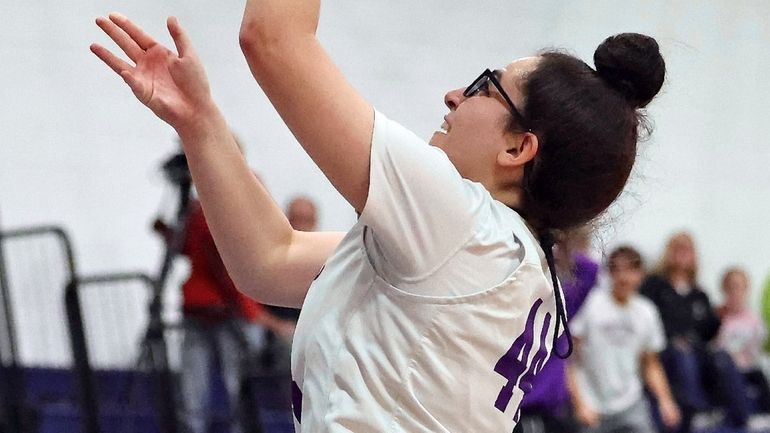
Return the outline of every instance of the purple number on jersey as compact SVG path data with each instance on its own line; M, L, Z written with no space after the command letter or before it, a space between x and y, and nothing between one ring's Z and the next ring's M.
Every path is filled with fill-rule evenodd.
M546 313L539 337L539 348L532 358L531 362L528 362L533 345L535 334L535 321L540 307L543 303L543 299L538 299L531 308L527 320L524 331L513 343L509 350L500 358L495 366L494 371L506 378L508 382L501 390L495 402L495 407L502 412L506 410L512 398L514 387L521 389L528 388L525 392L529 390L534 376L542 370L548 357L548 351L546 347L546 339L552 314ZM517 406L514 417L514 421L518 422L520 415L520 410Z

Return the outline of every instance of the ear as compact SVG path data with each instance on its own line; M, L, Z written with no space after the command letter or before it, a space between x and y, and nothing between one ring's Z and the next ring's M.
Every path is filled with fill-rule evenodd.
M497 161L498 165L509 168L522 167L527 163L533 160L537 154L539 149L539 142L537 136L531 132L526 132L522 134L516 134L508 147L498 153Z

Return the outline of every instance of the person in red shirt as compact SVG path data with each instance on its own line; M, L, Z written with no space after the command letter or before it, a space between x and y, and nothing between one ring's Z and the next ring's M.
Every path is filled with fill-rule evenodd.
M190 260L190 275L182 287L183 297L183 325L184 335L181 357L182 422L190 433L203 433L207 431L210 415L210 390L212 366L217 362L228 394L232 423L230 432L239 433L243 430L236 414L241 381L244 375L244 360L248 354L260 350L265 330L289 339L294 330L294 323L275 316L258 303L239 292L230 277L216 248L200 204L197 200L192 200L188 209L181 253ZM158 219L153 227L168 240L171 236L171 229Z
M190 259L190 275L182 287L183 293L183 310L185 317L192 316L199 320L211 323L220 322L237 316L248 321L255 321L262 311L262 306L238 291L228 274L216 248L199 202L193 201L187 218L185 238L182 253Z

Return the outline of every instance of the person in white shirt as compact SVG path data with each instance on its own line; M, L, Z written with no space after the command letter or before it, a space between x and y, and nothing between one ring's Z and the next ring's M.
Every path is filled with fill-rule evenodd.
M609 255L608 266L612 285L610 290L594 291L570 324L577 348L576 355L568 362L568 379L575 415L584 433L654 433L655 429L643 390L643 380L657 400L662 420L667 427L672 428L678 424L680 416L657 354L665 348L665 339L660 318L654 303L636 293L645 274L640 254L631 247L623 246L616 249Z
M264 188L248 170L212 97L204 71L187 35L174 17L167 22L178 52L170 51L122 15L113 14L96 22L128 56L130 64L95 43L90 49L125 80L139 100L179 132L213 237L238 288L263 303L302 308L294 339L292 361L295 424L297 432L510 432L518 421L520 400L551 353L554 340L565 330L566 318L553 266L554 233L582 225L604 211L623 189L634 162L639 128L644 128L639 111L650 102L662 86L666 68L655 39L639 34L622 34L606 39L595 52L596 71L575 57L555 51L520 59L494 71L487 69L467 87L447 92L445 122L428 143L373 108L349 83L322 48L315 35L320 11L320 0L248 0L239 41L254 76L297 140L360 217L348 234L294 231Z

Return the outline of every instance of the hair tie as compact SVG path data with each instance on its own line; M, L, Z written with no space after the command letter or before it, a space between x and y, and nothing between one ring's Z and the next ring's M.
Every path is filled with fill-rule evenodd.
M561 359L566 359L573 353L573 341L568 326L566 309L561 295L560 284L556 274L555 263L553 252L553 247L555 244L555 237L551 230L543 230L540 234L540 241L541 247L544 251L549 268L551 276L556 304L556 313L555 330L552 342L552 347L555 354ZM560 325L564 325L564 332L567 337L568 347L566 353L563 354L558 351L557 341L559 337Z

